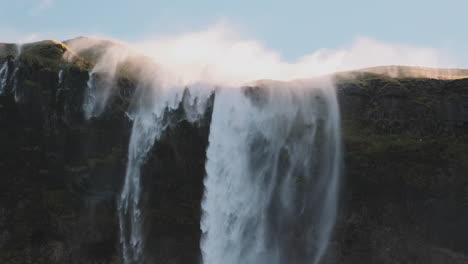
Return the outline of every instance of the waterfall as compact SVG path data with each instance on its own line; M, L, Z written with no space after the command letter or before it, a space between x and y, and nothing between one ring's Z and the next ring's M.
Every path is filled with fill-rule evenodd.
M115 87L115 81L114 74L105 72L95 72L94 70L88 73L89 76L86 87L84 100L83 107L85 118L88 119L99 116L104 112L107 102L110 97L113 87Z
M13 82L13 93L15 97L15 102L19 102L22 99L20 94L18 90L18 73L20 66L20 59L22 48L23 47L22 44L17 44L16 49L17 47L18 53L15 59L15 68L13 71L13 76L12 74Z
M63 81L63 69L61 69L60 71L59 69L58 76L58 85L59 87L62 83Z
M1 66L0 71L0 95L2 95L5 91L6 86L7 82L8 74L8 61L9 60L5 61L3 65Z
M18 84L18 77L17 77L19 69L19 65L17 65L14 70L12 75L13 81L13 89L12 89L14 94L15 102L19 102L21 99L20 93L19 93L17 88Z
M22 48L21 44L16 44L17 53L13 61L14 68L10 75L10 69L9 64L11 61L9 58L1 65L0 70L0 95L6 93L8 88L12 83L12 87L7 91L9 92L11 91L14 95L16 103L21 99L17 90L18 80L18 73L20 65L19 59L21 54Z
M120 241L122 245L122 252L125 264L142 263L143 253L142 220L140 200L141 196L141 174L140 170L147 154L153 146L155 139L159 137L164 128L163 122L162 113L142 112L137 115L133 121L132 132L129 145L128 160L124 184L118 204L119 220L121 237Z
M104 78L97 73L93 71L88 73L88 80L86 84L86 88L84 98L83 108L85 119L89 119L93 117L96 117L103 113L107 104L107 101L110 95L113 85L113 80L108 78ZM105 75L104 73L100 75ZM60 74L59 77L60 80Z
M219 90L214 104L206 166L205 192L202 204L203 214L201 224L203 235L201 245L203 264L240 264L320 263L326 251L336 216L338 186L341 167L339 112L333 84L324 78L312 81L298 81L289 83L265 82L253 88Z
M128 148L128 159L122 189L117 201L123 264L145 264L145 235L142 169L151 150L158 147L157 142L166 129L182 118L190 122L195 122L203 116L208 98L212 91L216 90L211 122L205 169L206 173L201 222L202 238L200 242L203 264L246 264L321 263L326 253L336 217L338 191L341 169L340 117L334 86L329 78L287 82L261 81L252 86L240 88L222 86L214 89L215 84L238 83L209 75L207 70L197 77L182 74L170 66L149 62L132 66L117 49L115 57L109 64L105 63L114 53L108 52L97 63L89 74L83 108L86 119L98 116L105 111L107 102L121 70L128 70L138 82L127 115L133 123ZM195 82L205 78L210 85Z
M15 68L12 75L13 81L13 86L12 90L14 94L15 101L18 102L21 100L21 97L19 93L17 88L18 84L18 73L20 65L20 57L22 50L22 44L17 44L17 55L14 62L15 66Z
M89 119L94 116L93 111L94 113L95 100L96 102L95 90L93 78L93 72L89 72L88 75L88 81L87 81L85 93L84 98L83 108L85 119Z
M59 99L62 95L62 93L64 89L63 85L64 77L64 70L62 69L60 69L58 73L58 79L56 95L57 100L61 100Z
M187 90L184 94L184 86L180 86L168 88L158 80L154 80L149 83L140 85L138 95L135 96L138 98L137 109L134 113L128 115L133 121L132 130L129 145L127 166L123 188L118 203L118 207L120 234L124 264L139 264L144 263L144 245L141 195L142 191L141 180L141 167L144 163L148 153L167 127L178 121L171 118L170 112L182 106L186 113L184 118L190 122L195 122L204 115L210 89L199 88L196 84L192 88L192 94Z

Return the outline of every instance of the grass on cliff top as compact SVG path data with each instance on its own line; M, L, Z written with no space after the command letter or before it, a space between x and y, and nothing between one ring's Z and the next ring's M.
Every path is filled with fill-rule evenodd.
M381 81L387 83L391 83L396 85L400 85L399 79L393 78L385 75L367 72L341 72L333 75L333 77L337 85L349 84L353 84L363 88L368 88L371 84L371 82L376 81Z
M50 70L55 71L65 68L69 67L73 67L77 68L81 70L85 70L89 67L85 60L79 57L73 59L71 63L64 59L65 52L70 51L69 47L63 43L52 40L46 40L38 42L26 44L21 47L20 59L23 64L29 66L38 66L41 68Z
M468 69L458 69L432 68L420 67L398 66L381 66L379 67L372 67L359 70L343 72L338 72L332 75L337 85L353 84L363 88L368 88L374 82L383 82L401 87L403 81L418 81L431 79L438 80L444 80L446 81L451 80L468 79Z
M9 57L13 57L17 56L18 50L17 46L16 44L4 43L0 43L0 59L3 59Z
M29 65L39 65L50 68L54 69L59 67L62 62L62 57L64 53L67 49L65 45L54 41L40 41L42 42L31 43L23 45L21 49L20 59L23 64Z
M125 50L126 46L120 43L114 41L98 39L90 37L85 37L81 36L76 38L64 41L62 42L70 48L70 50L74 50L74 55L80 57L86 61L91 65L95 65L99 60L105 56L107 52L111 50L112 53L117 51L112 49L116 48L118 53Z
M367 181L380 183L385 182L397 182L418 190L429 191L435 194L449 193L455 183L468 188L467 179L461 176L456 172L468 165L468 136L450 136L427 138L420 138L410 133L390 134L376 134L370 127L355 120L345 120L343 124L343 140L345 144L345 158L349 174Z
M21 47L22 55L25 56L36 56L53 60L57 60L61 59L64 53L68 48L67 46L59 42L52 40L46 40L42 41L33 43L25 44Z
M468 78L468 69L448 68L440 68L420 67L406 66L393 65L389 66L382 66L366 68L358 70L358 72L371 73L387 76L393 78L410 78L433 79L448 80L461 79Z

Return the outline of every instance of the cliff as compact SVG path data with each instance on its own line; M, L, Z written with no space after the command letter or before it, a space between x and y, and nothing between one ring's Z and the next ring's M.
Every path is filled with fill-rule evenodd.
M359 74L358 78L350 81L346 79L337 81L342 113L343 138L345 146L345 179L341 221L338 225L337 244L341 251L342 263L467 263L468 242L467 205L468 142L468 79L453 80L417 79L412 78L394 79L372 74Z
M19 51L15 45L0 44L0 67L7 65L0 74L5 81L0 94L0 263L121 263L116 205L124 177L132 122L126 114L138 81L120 69L115 82L116 88L102 114L88 120L84 118L83 102L94 55L99 57L99 49L75 52L65 43L46 41L22 46ZM342 120L345 172L338 220L328 258L331 263L468 263L468 124L468 79L430 79L423 76L404 75L394 78L377 69L335 75ZM148 263L199 263L199 254L201 202L211 113L210 106L201 122L191 123L186 120L183 107L165 114L180 117L162 135L157 148L153 148L142 169L144 191L146 248ZM65 52L73 52L73 59L63 60Z

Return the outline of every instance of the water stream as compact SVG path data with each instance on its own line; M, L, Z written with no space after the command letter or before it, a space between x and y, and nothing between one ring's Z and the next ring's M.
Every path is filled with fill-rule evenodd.
M275 82L265 83L258 88L221 90L217 93L213 113L207 155L205 189L201 227L204 235L201 244L203 264L240 264L319 263L327 248L335 218L341 162L339 112L333 86L328 80L320 80L285 83Z

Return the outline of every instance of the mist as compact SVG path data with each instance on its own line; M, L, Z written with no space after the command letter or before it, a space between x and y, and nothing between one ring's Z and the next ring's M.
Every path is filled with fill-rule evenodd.
M260 41L246 37L233 27L226 24L218 24L204 30L173 35L164 35L150 36L141 41L132 42L115 39L105 47L105 51L96 64L93 71L100 72L106 72L113 76L119 64L138 57L141 62L152 64L151 69L157 65L159 71L164 73L165 80L168 85L185 85L201 82L236 86L257 80L269 79L286 81L296 79L309 78L320 75L369 67L387 65L417 66L421 67L448 68L457 66L449 51L428 47L384 42L368 37L358 37L350 44L340 48L332 49L323 48L304 55L294 61L285 60L280 52L268 48ZM80 38L67 43L73 51L79 52L102 43L96 39ZM150 70L145 70L146 73L140 77L144 78L155 73ZM65 54L68 59L71 54Z

